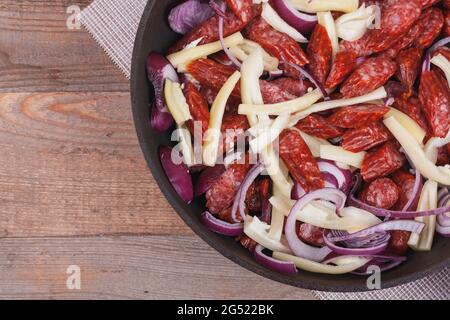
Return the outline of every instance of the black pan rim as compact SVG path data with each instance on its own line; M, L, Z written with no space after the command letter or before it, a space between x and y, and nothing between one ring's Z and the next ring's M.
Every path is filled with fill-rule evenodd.
M137 85L139 80L137 76L138 72L138 68L144 68L137 62L141 60L145 30L151 15L152 10L155 4L156 0L149 0L147 4L140 22L138 31L136 37L132 58L130 87L131 93L131 101L134 124L141 148L148 166L152 174L164 195L169 203L186 224L205 242L225 257L244 268L259 275L281 283L300 288L320 291L337 292L359 292L368 291L367 286L347 283L338 286L317 284L312 280L305 280L282 275L271 271L261 266L257 266L249 263L239 258L221 243L214 242L211 237L211 232L201 225L197 220L184 210L177 200L178 196L169 184L165 175L151 158L148 146L148 142L144 137L143 130L143 122L148 120L140 118L138 110L143 107L138 98ZM444 268L450 266L450 257L448 257L441 263L431 266L421 271L410 274L406 274L393 279L383 281L383 289L392 287L416 280L439 271Z

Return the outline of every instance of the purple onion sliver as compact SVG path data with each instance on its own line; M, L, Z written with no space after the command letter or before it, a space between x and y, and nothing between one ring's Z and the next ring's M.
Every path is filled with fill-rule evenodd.
M443 196L441 200L438 202L438 206L441 207L447 206L449 204L450 200L450 194L446 194L448 195Z
M408 211L412 209L414 203L419 199L421 191L423 184L423 180L419 170L415 170L415 182L413 187L412 194L409 198L408 201L403 208L402 211Z
M338 258L347 257L360 257L370 259L370 261L366 264L360 268L352 272L352 274L361 275L367 275L367 268L374 265L379 266L382 272L393 268L397 266L403 262L407 260L407 258L403 256L399 256L383 253L372 255L356 256L358 255L339 255L333 252L326 260L321 263L325 264L329 264Z
M365 229L354 233L343 236L335 237L331 236L329 239L330 241L335 242L347 241L351 239L360 238L368 236L374 233L392 231L397 230L402 231L406 231L420 234L424 227L424 223L412 220L393 220L391 221L383 222L379 224Z
M438 206L441 207L446 205L448 201L448 197L450 194L450 192L447 190L449 189L445 187L440 189L438 193Z
M210 8L213 10L216 15L220 17L225 18L226 11L226 7L224 3L221 1L220 0L220 4L214 0L210 0L209 3Z
M444 227L450 227L450 213L444 213L437 216L437 220L438 224L439 224Z
M377 266L380 268L381 272L384 272L394 268L398 266L405 261L406 261L406 257L395 256L391 256L375 255L371 261L369 262L364 266L359 269L352 272L352 274L365 276L369 274L368 269L371 266Z
M387 242L389 241L391 237L390 233L386 232L382 233L374 233L373 236L369 236L362 238L357 238L348 240L344 242L347 247L354 248L365 248L373 246L378 243Z
M395 102L395 98L393 97L388 97L385 101L385 106L388 107L392 106Z
M443 196L448 195L450 193L447 187L445 187L441 188L438 192L438 201L440 202Z
M386 232L378 232L359 238L355 238L344 241L343 243L346 247L353 248L363 248L372 247L376 245L381 243L388 242L390 238L390 233ZM339 231L333 230L326 236L331 237L343 237L349 235L349 233L345 231Z
M224 30L223 32L224 26L224 18L221 16L219 16L218 23L218 29L220 42L223 50L227 56L230 60L234 64L239 68L241 67L241 63L238 60L229 50L225 45L224 38ZM225 6L223 12L224 12L226 8Z
M350 234L346 231L342 230L330 230L330 235L332 235L334 237L338 237Z
M299 72L306 78L312 82L315 86L317 88L320 90L324 98L324 100L329 100L330 98L328 93L325 89L323 85L310 73L305 69L301 67L298 65L284 61L281 61L281 63L285 64L293 68Z
M426 54L426 55L431 61L431 57L432 53L440 47L447 45L449 42L450 44L450 36L442 39L441 39L435 43L429 48Z
M378 243L373 243L372 246L356 248L350 248L339 246L335 242L331 241L328 235L324 236L325 243L333 252L344 255L357 255L361 256L377 254L382 252L388 247L388 242L386 241Z
M248 172L237 193L234 199L231 211L231 216L234 222L239 222L243 219L245 219L245 211L243 215L240 211L241 204L242 202L245 210L245 200L246 194L251 184L256 178L263 170L264 168L263 164L259 163L258 163ZM259 171L260 169L261 171L250 181L249 175L255 176L255 172ZM238 210L239 210L241 217L242 218L238 219L237 214ZM262 166L262 170L261 170L261 166Z
M348 193L351 188L352 178L352 174L350 170L340 168L333 162L323 160L319 160L318 163L319 168L322 173L328 173L334 176L338 183L338 188L344 192L344 193Z
M239 196L239 202L238 207L241 218L244 220L246 215L245 212L245 201L247 193L250 187L257 177L263 172L265 168L264 164L260 163L256 165L248 172L242 183L238 192ZM232 212L232 216L235 221L234 217L236 216L236 212Z
M352 195L356 193L356 191L357 191L361 188L363 181L362 177L360 173L357 173L353 175L352 180L352 186L350 191L350 195Z
M153 85L155 97L151 105L152 108L151 113L151 123L152 127L156 132L161 133L169 129L173 125L174 121L166 105L164 97L164 85L166 78L174 82L179 82L179 78L175 69L165 57L156 53L150 53L147 58L146 65L148 79Z
M339 188L339 185L337 180L334 175L331 174L327 172L322 172L322 177L324 181L325 185L325 187L332 188Z
M206 211L200 217L201 222L212 231L226 236L238 236L242 234L244 229L243 223L229 224L231 223L226 222L215 217L210 213Z
M285 235L290 248L295 255L313 261L320 262L333 251L327 247L318 248L310 246L299 239L296 232L297 213L305 207L309 202L316 200L324 200L332 202L335 204L338 212L344 207L346 196L342 191L332 188L324 188L309 193L300 198L294 205L289 214L285 226Z
M172 30L180 34L185 34L193 29L206 20L213 16L214 12L208 4L198 0L188 0L177 6L172 9L170 13L168 18L169 24Z
M382 272L386 272L387 271L395 268L402 264L406 259L406 257L403 259L393 259L389 261L381 262L379 262L380 271Z
M191 203L194 197L192 179L190 175L188 167L183 163L175 164L172 159L172 149L162 145L159 149L159 154L161 163L165 173L171 184L180 197L187 203Z
M274 9L284 21L297 30L303 34L307 35L311 34L318 22L317 15L312 15L301 12L295 9L289 1L290 0L273 0L271 3Z
M294 185L291 192L291 199L294 200L298 200L307 193L305 191L298 182L294 182Z
M164 104L158 103L155 101L150 105L151 111L150 118L150 122L151 126L155 132L159 133L163 133L169 129L173 125L174 121L173 117L166 107L165 109Z
M422 72L429 71L431 68L431 57L434 51L438 49L438 48L447 45L449 42L450 44L450 37L446 37L436 42L433 46L428 49L425 55L424 61L422 67Z
M426 55L422 64L422 67L421 72L423 73L429 71L430 71L431 67L431 60L430 56Z
M297 268L293 262L283 261L277 260L264 254L263 252L264 248L260 245L257 245L254 254L255 260L259 263L267 268L280 273L288 275L292 275L297 274Z
M450 226L443 226L439 224L437 224L436 227L436 232L445 237L450 237Z
M422 217L434 215L438 215L446 212L450 212L450 206L441 207L436 209L429 210L423 211L396 211L378 208L367 204L356 198L351 194L348 201L348 205L353 206L368 211L377 216L402 219L414 219L418 217Z
M208 167L204 170L201 173L196 183L195 188L195 196L197 197L202 195L208 191L211 187L217 180L225 171L225 166L221 164L219 164L213 167Z

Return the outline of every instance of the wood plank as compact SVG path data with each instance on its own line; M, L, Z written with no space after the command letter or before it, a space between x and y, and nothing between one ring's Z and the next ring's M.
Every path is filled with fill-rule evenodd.
M176 236L150 236L144 237L67 238L27 239L0 239L0 299L24 298L29 299L125 299L129 298L140 299L313 299L311 292L277 283L254 274L227 260L196 237ZM69 290L66 286L67 276L66 271L69 265L79 265L81 273L81 290Z
M1 0L0 5L0 92L73 91L129 91L129 82L113 64L104 52L84 29L74 30L68 29L66 23L69 16L66 12L67 7L74 4L84 9L92 0L67 1L63 0L42 1L20 0Z
M149 172L138 144L131 114L129 93L14 93L0 95L0 217L0 237L64 236L110 234L179 234L188 235L193 234L167 203Z

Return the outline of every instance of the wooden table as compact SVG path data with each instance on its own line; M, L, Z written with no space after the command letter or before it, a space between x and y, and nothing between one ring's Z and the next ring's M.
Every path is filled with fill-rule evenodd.
M136 298L155 299L174 298L295 299L314 298L310 292L275 283L247 271L224 258L196 237L174 212L160 192L144 162L135 134L130 109L129 82L114 66L85 30L68 30L66 9L71 3L86 7L91 0L66 1L62 0L0 0L0 252L0 298ZM79 266L81 271L81 290L68 290L66 270L72 265Z

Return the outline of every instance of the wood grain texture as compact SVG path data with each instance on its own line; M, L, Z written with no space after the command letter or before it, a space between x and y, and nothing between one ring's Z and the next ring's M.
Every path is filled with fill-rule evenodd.
M138 144L131 116L129 94L121 93L20 93L0 94L0 202L0 236L16 237L93 235L102 234L193 234L169 206L149 172Z
M152 299L313 299L311 292L282 285L260 277L230 262L195 236L170 207L151 176L139 148L131 116L129 83L85 30L68 30L66 8L74 4L86 7L92 0L0 0L0 299L112 299L127 298ZM82 289L78 291L67 290L67 270L68 265L80 265L82 274Z
M146 237L117 237L60 239L62 238L40 239L0 239L0 299L20 298L101 299L231 299L314 299L310 292L280 284L263 278L245 270L224 258L196 237L172 236L150 236ZM81 270L81 291L68 290L66 286L66 271L69 265L78 265Z
M90 4L90 0L69 1L57 0L43 1L21 0L0 0L0 92L73 91L129 91L129 83L85 30L68 30L66 23L69 16L66 12L67 7L74 4L82 8Z

